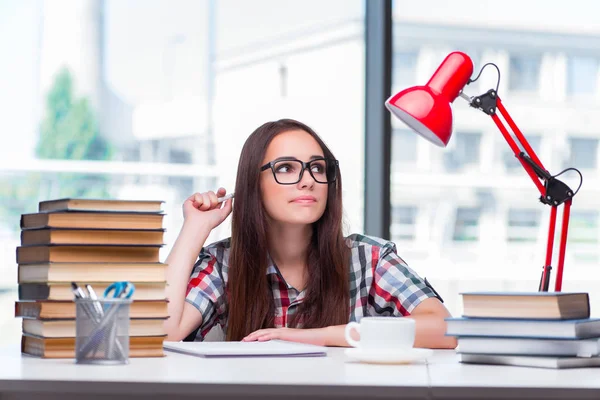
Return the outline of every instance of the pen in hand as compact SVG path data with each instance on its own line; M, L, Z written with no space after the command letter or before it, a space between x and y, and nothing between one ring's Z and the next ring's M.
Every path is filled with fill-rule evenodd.
M220 203L224 202L225 201L234 197L235 193L233 192L221 197L220 197L216 200Z

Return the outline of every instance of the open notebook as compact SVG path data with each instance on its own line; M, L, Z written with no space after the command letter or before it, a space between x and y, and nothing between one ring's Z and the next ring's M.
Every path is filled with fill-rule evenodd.
M163 342L164 349L168 351L203 357L251 357L274 356L306 356L310 357L321 356L326 356L327 352L325 347L313 345L283 341L273 340L264 342Z

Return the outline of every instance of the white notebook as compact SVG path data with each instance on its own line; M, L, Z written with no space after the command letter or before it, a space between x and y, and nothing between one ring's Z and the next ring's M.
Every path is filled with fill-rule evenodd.
M326 347L285 341L272 340L263 342L164 342L163 346L165 350L185 354L203 357L251 357L274 356L280 356L284 357L291 356L297 357L302 356L309 357L326 356L327 352Z

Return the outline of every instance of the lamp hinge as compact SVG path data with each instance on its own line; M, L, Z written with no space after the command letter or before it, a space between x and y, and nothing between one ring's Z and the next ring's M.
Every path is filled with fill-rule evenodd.
M470 106L478 109L489 115L494 115L496 111L497 105L497 94L494 89L490 89L490 90L483 94L478 96L475 96L471 99Z

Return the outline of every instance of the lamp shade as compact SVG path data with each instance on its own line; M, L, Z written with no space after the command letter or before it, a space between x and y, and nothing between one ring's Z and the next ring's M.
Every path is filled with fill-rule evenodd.
M445 147L449 142L453 129L453 119L451 105L463 88L468 83L473 71L473 62L467 54L460 52L452 52L442 62L425 86L416 86L401 91L389 98L385 104L389 111L416 132L431 142L441 147Z

